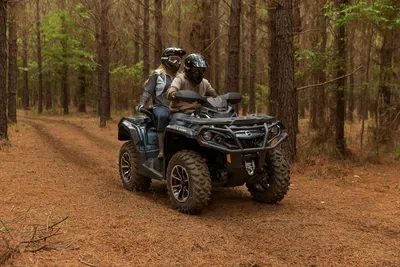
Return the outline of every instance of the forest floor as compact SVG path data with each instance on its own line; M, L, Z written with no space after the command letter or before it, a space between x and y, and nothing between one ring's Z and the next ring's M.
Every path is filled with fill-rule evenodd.
M135 193L124 190L120 181L117 164L119 148L123 144L117 140L117 121L111 121L105 129L99 129L97 120L88 117L56 116L29 116L21 114L18 125L9 129L11 145L0 149L0 258L7 248L18 242L21 253L14 253L3 266L235 266L239 267L280 266L400 266L400 162L393 159L380 164L370 165L336 163L320 167L326 170L317 175L314 166L293 166L290 189L284 200L279 205L264 205L254 202L244 187L229 189L214 189L211 202L201 215L193 216L181 214L170 206L165 184L154 182L150 193ZM54 227L60 230L57 234L39 242L34 240L53 233ZM69 217L57 225L53 224Z

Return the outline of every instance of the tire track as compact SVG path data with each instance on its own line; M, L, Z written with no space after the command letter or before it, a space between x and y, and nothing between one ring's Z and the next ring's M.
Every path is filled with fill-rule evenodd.
M79 151L68 146L64 144L62 140L55 137L48 132L46 128L39 124L28 120L23 120L24 122L32 126L39 136L52 146L55 154L60 155L66 160L82 168L83 169L87 169L87 166L92 165L100 168L102 167L99 161L91 160L89 155L82 151Z
M72 122L67 120L59 120L48 118L44 118L26 117L26 119L37 121L54 123L55 124L66 126L69 126L79 131L79 132L90 140L95 141L94 143L98 146L103 145L109 149L115 149L118 145L117 140L115 143L110 141L106 139L104 139L90 132L83 127Z

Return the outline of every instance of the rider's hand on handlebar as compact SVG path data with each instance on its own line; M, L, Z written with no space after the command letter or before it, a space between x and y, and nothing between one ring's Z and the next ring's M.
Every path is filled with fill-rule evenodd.
M145 106L142 104L140 104L135 107L135 108L137 112L141 112L141 109Z

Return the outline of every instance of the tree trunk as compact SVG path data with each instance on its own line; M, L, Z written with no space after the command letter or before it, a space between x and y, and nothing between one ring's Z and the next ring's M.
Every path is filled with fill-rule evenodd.
M42 66L42 61L41 40L41 30L40 5L40 0L36 0L36 14L37 42L37 50L38 70L38 112L40 115L43 111L43 87Z
M276 26L276 11L273 7L277 6L275 0L269 0L269 7L268 13L269 21L269 41L270 39L269 46L269 63L268 61L269 69L268 71L269 75L269 83L268 106L268 113L273 116L277 115L278 91L277 86L278 88L278 79L276 66L278 66L277 58L278 54Z
M382 48L380 52L380 61L379 84L377 100L377 114L378 118L377 129L380 131L376 133L377 142L385 141L389 139L389 133L391 132L389 124L392 120L391 92L391 82L393 74L393 68L392 64L393 52L395 48L394 39L394 33L393 29L383 29L383 43Z
M229 26L228 39L228 61L227 65L226 86L226 90L228 91L239 92L239 82L240 62L239 58L240 46L240 19L242 3L242 0L232 0L231 5L231 9Z
M61 37L62 55L63 61L61 71L61 86L62 98L63 114L69 114L69 91L68 76L69 68L67 63L66 63L68 55L67 40L66 36L65 38L66 32L66 21L65 23L66 17L65 19L66 14L63 14L68 11L65 8L65 0L61 0L61 9L63 13L61 17L61 32L63 35L62 39Z
M45 102L46 110L48 110L52 109L52 87L51 74L49 71L48 74L49 76L46 83L45 94Z
M22 101L23 109L26 110L29 108L29 91L28 70L28 40L27 42L28 36L28 32L24 30L24 34L22 38L22 50L23 78Z
M78 111L81 112L86 112L86 67L82 65L79 68L78 80L79 82L78 101Z
M182 47L182 43L181 30L181 24L182 8L182 0L177 0L178 4L178 9L177 28L178 47Z
M18 69L17 62L17 16L18 12L17 7L17 2L9 2L9 49L8 86L8 119L10 122L17 123L16 104L17 78Z
M201 6L203 11L201 20L202 30L203 28L202 33L200 39L201 40L192 40L200 43L200 48L202 52L202 54L206 59L211 69L215 71L213 59L212 55L212 51L211 47L213 43L212 36L213 27L212 26L212 1L210 0L202 0ZM211 77L212 73L207 71L204 76L211 81Z
M250 66L249 89L249 113L251 114L255 113L256 101L256 95L255 90L256 78L257 56L256 58L257 46L256 42L257 40L257 0L252 0L250 4L250 12L251 26L250 49Z
M98 20L96 20L95 25L96 23L95 28L96 31L95 35L97 47L96 46L97 60L97 114L100 118L103 113L102 108L103 110L102 99L102 94L103 90L102 83L102 68L103 64L102 60L103 60L101 53L101 45L102 47L101 40L101 22ZM101 10L102 9L98 10L98 14L101 14Z
M287 160L292 163L295 159L296 155L296 144L297 124L298 120L297 115L297 103L296 88L294 82L294 54L293 41L292 18L292 0L276 0L275 19L275 37L277 50L276 59L271 67L276 69L277 81L271 89L277 97L276 116L285 125L289 137L287 141L282 144L282 149Z
M337 85L336 92L336 138L335 136L336 149L339 154L343 156L346 148L345 143L344 123L345 121L345 99L344 92L346 85L346 77L341 79L337 80L336 85ZM346 66L346 35L345 26L337 27L336 33L335 40L337 47L339 64L338 64L336 72L336 77L340 77L345 75L347 69ZM337 8L342 9L348 2L348 0L336 0Z
M155 68L159 66L161 62L161 56L163 48L162 38L163 20L163 9L162 0L154 0L155 4L155 39L154 60L154 66Z
M248 11L247 13L245 8L242 12L242 20L243 22L241 26L241 37L240 58L241 66L240 81L241 79L240 93L243 95L247 94L249 97L248 93L249 83L249 66L247 66L247 62L249 62L248 55L248 43L247 41L248 37L246 33L247 33L247 23L245 23L247 19ZM249 103L240 102L240 106L242 110L242 114L247 114L249 105Z
M310 98L311 110L310 108L311 123L310 127L315 130L320 129L324 124L325 119L324 115L325 103L325 90L324 86L320 86L310 90L311 93ZM314 49L321 55L325 55L326 45L327 44L326 21L325 15L322 13L323 9L324 1L316 0L315 2L316 10L316 14L317 18L315 20L314 27L319 31L315 31L312 37L313 39L313 43L319 45ZM316 84L324 83L326 80L325 68L326 68L325 60L321 59L321 64L317 69L313 70L312 75L312 82Z
M6 33L7 11L7 7L6 0L0 0L0 140L3 139L8 140L7 117L7 90L6 86L7 60L7 53L6 49L7 38Z
M214 25L214 38L215 42L214 57L214 68L213 72L214 76L214 84L212 84L215 89L216 89L218 93L221 93L222 91L221 79L220 66L220 20L219 22L220 16L220 11L219 4L220 6L220 1L213 1L214 8L214 16L215 20Z
M144 12L143 33L143 65L142 80L144 81L148 78L149 74L149 23L149 0L144 0Z
M106 121L108 117L110 109L110 105L109 98L110 94L109 83L109 65L110 61L109 54L109 20L108 16L109 4L108 0L100 0L100 13L101 11L100 20L100 47L99 51L102 64L100 70L101 68L101 86L102 90L101 95L101 110L102 112L100 116L100 127L106 127Z
M351 122L353 122L354 108L354 84L355 82L354 75L350 75L352 76L349 76L349 84L347 102L347 120ZM354 59L353 50L352 46L349 46L348 61L349 65L349 69L352 70L354 69ZM349 43L353 43L353 38L351 38L350 40L349 38Z
M371 53L373 44L374 30L373 25L368 25L369 30L368 30L366 34L368 37L369 43L368 41L368 46L366 50L366 54L364 63L366 67L365 70L365 84L363 85L362 92L360 116L362 119L367 120L369 117L369 87L370 75L371 57Z
M140 60L140 44L139 42L140 38L140 34L142 31L140 23L136 23L134 27L136 34L134 45L135 49L133 57L133 62L135 66ZM131 87L132 93L132 114L135 114L135 107L138 100L141 89L139 86L134 85ZM141 7L142 6L138 5L135 7L134 14L138 17L142 16L141 15Z

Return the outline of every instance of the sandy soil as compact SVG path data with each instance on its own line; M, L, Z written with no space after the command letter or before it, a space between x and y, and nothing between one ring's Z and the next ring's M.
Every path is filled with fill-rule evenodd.
M46 239L44 243L56 245L58 249L16 253L4 266L107 266L235 266L239 267L274 266L400 266L400 162L360 167L343 166L343 170L338 177L311 176L306 169L292 174L289 193L279 205L263 205L254 202L244 188L224 189L214 189L209 207L199 216L184 215L171 208L164 183L155 182L150 193L134 193L122 189L117 166L119 148L123 144L117 140L116 122L111 122L106 129L100 130L97 125L97 120L81 117L21 116L18 126L10 128L11 146L0 150L0 218L14 238L19 233L29 232L29 225L50 225L68 216L59 226L62 234ZM2 240L11 237L0 224L0 256L6 247Z

